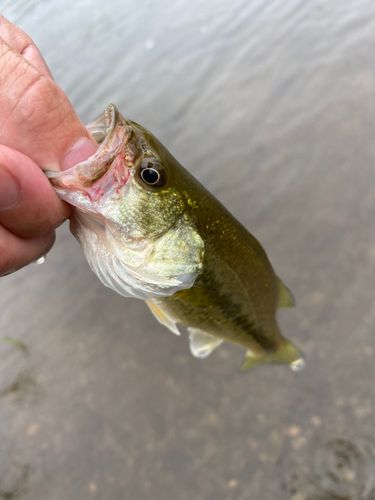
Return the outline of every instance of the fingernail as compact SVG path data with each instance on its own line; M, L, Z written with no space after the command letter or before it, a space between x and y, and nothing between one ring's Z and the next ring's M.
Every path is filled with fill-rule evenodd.
M61 169L65 170L88 158L96 152L98 146L96 144L93 140L86 137L81 137L72 146L65 155L61 163Z
M21 195L21 191L19 183L16 178L12 176L12 175L6 167L0 164L0 211L4 211L9 209L17 204L19 200Z

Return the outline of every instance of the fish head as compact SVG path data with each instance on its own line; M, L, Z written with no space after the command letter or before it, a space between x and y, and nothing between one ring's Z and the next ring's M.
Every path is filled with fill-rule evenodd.
M123 117L114 105L109 105L103 114L86 127L98 144L97 152L86 160L62 172L47 172L50 181L59 196L74 207L74 214L71 225L72 231L80 243L91 267L105 285L124 295L146 299L170 295L177 291L191 286L202 269L204 244L189 214L189 201L186 195L186 177L184 170L154 136L141 126Z

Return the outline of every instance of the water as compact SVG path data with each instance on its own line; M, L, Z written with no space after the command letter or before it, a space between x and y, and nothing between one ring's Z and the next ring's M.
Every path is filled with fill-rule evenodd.
M46 261L46 256L44 255L40 257L34 262L37 265L41 265L45 263Z
M79 249L66 228L59 230L58 241L46 262L0 280L0 497L33 500L87 499L266 500L327 500L339 498L362 500L375 499L373 446L375 397L374 392L375 173L375 69L375 5L371 0L318 1L196 1L88 1L4 0L2 12L29 33L40 46L56 79L68 94L84 122L91 120L113 101L126 115L149 128L264 244L276 269L297 297L297 309L280 312L281 329L305 352L307 368L296 374L284 367L263 367L243 376L237 371L243 354L233 346L222 347L207 360L193 360L188 351L187 338L176 338L156 323L141 302L122 299L100 285L89 271Z

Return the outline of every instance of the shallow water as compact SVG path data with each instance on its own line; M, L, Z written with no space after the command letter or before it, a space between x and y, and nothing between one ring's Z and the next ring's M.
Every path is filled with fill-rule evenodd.
M56 78L72 100L84 122L92 119L113 101L127 116L145 125L262 241L278 273L296 294L298 308L280 313L283 332L302 348L308 361L304 371L296 374L283 367L262 367L242 376L238 372L242 351L228 345L204 361L191 358L186 339L174 337L157 324L141 302L123 299L103 287L91 273L67 228L59 230L58 242L46 262L0 280L0 497L33 500L117 499L310 500L346 499L367 500L375 498L374 359L375 205L375 138L375 3L369 0L321 1L197 1L88 1L4 0L2 12L26 30L39 45Z

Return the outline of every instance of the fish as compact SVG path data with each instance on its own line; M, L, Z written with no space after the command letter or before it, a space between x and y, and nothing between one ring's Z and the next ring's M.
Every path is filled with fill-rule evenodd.
M137 123L124 117L114 105L110 104L100 116L86 127L99 146L95 154L67 170L46 172L50 182L60 198L73 206L71 229L81 246L90 267L104 285L125 297L134 297L145 301L158 321L175 334L188 333L190 352L197 358L205 358L224 342L234 343L246 349L241 367L242 371L263 364L287 364L296 372L304 366L304 357L296 346L282 335L276 317L278 308L294 306L294 298L290 290L275 273L265 251L255 237L206 189L181 165L153 134Z

